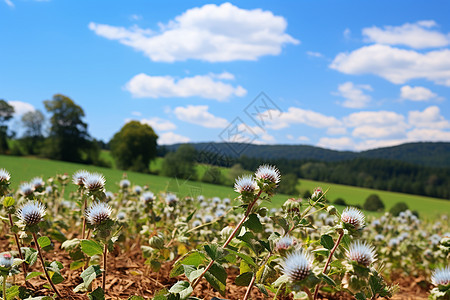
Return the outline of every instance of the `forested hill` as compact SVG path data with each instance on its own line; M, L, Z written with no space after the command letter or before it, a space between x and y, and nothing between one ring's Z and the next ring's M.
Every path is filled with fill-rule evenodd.
M315 160L331 162L350 160L358 158L374 158L399 161L407 162L412 164L433 167L450 167L450 143L442 142L423 142L419 143L411 143L359 152L329 150L317 147L305 145L260 145L237 143L190 143L197 151L214 152L227 157L236 158L244 155L251 158L270 159L305 160ZM168 151L174 151L178 148L180 144L165 146Z

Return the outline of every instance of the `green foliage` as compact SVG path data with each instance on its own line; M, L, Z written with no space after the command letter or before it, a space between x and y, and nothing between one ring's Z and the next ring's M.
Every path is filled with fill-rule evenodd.
M340 198L335 199L333 202L333 204L337 205L346 206L348 205L344 199L339 197Z
M224 178L222 174L221 169L217 167L208 167L208 168L204 174L203 175L201 179L202 182L205 182L213 184L223 184L224 182Z
M298 179L296 174L294 173L289 173L285 175L282 175L282 179L277 190L278 192L289 195L296 196L299 194L297 187Z
M364 204L363 203L363 208L368 211L383 211L385 207L385 205L377 194L372 194L368 196Z
M195 164L197 153L195 149L191 146L187 144L179 146L176 152L169 152L165 157L162 167L161 173L163 176L194 180L196 180L197 174L196 176Z
M390 213L395 216L398 216L400 213L401 212L405 211L409 209L408 205L404 202L398 202L390 209Z
M1 99L0 100L0 154L4 154L8 152L9 148L7 140L8 136L8 131L7 133L8 128L6 124L6 122L10 120L13 116L14 112L14 107L8 104L5 100Z
M43 145L44 137L42 132L45 120L45 118L41 111L37 110L25 113L21 118L21 121L24 132L22 138L18 142L20 143L21 149L23 149L24 154L33 155L39 154Z
M142 172L149 172L149 162L156 157L156 146L158 137L151 127L147 124L143 124L137 121L130 121L122 127L120 131L116 133L110 141L111 153L115 160L117 168Z

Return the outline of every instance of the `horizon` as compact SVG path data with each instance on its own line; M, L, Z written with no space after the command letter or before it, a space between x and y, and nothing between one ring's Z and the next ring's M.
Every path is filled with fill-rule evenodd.
M4 29L0 59L0 97L15 107L17 116L8 125L20 134L20 116L29 111L38 109L48 117L42 102L59 93L69 97L84 110L89 133L93 138L108 142L128 120L136 120L151 126L159 136L158 145L210 142L244 142L269 145L304 145L332 150L357 152L419 142L450 142L450 21L445 11L450 11L450 3L445 1L410 2L406 1L349 2L339 3L332 1L315 2L225 1L172 1L170 6L138 0L121 3L97 1L91 3L27 0L5 0L0 2L0 27Z

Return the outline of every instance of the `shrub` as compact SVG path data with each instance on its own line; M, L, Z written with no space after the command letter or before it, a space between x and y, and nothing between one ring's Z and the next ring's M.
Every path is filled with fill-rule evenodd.
M347 206L347 205L346 201L342 198L338 198L334 200L333 204L337 205L346 206Z
M405 211L409 209L408 205L404 202L398 202L390 209L390 213L395 216L398 216L400 213L401 212Z
M368 196L363 206L364 209L368 211L384 211L385 205L377 194L372 194Z

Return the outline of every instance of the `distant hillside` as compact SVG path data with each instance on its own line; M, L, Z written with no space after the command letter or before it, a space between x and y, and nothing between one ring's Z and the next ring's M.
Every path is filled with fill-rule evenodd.
M271 159L275 159L316 160L330 162L342 161L360 158L373 158L400 161L407 162L412 164L433 167L450 167L450 143L440 142L424 142L420 143L410 143L397 146L375 149L361 152L341 151L331 150L313 146L303 145L260 145L237 143L189 143L198 151L215 152L221 155L236 158L244 155L252 158ZM165 146L167 150L174 151L178 148L180 144Z

